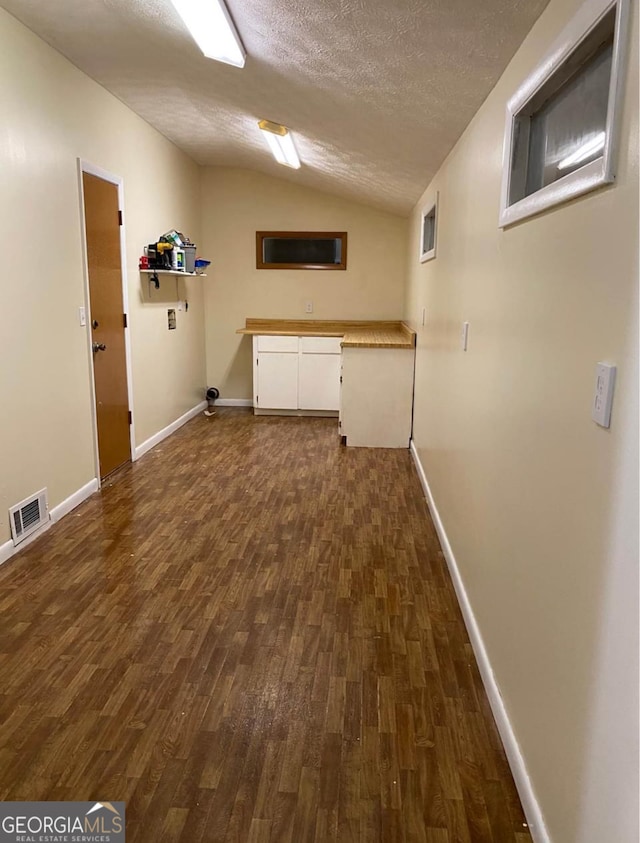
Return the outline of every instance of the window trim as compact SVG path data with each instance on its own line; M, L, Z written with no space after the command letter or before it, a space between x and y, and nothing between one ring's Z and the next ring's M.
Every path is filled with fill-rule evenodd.
M284 269L325 270L346 270L347 264L347 232L301 231L256 231L256 268L261 270ZM286 239L341 239L341 262L337 264L291 263L265 263L263 259L263 242L265 238L279 238Z
M420 262L424 263L435 258L437 250L438 224L439 211L438 207L439 203L439 191L435 191L435 194L432 194L432 199L425 204L421 213L420 220ZM434 245L432 249L425 251L424 234L424 225L425 219L434 211Z
M620 128L629 13L629 0L587 0L562 32L544 59L523 82L507 104L502 166L503 174L500 202L499 227L503 228L614 181L616 157ZM616 12L605 144L602 156L514 203L509 205L515 119L552 76L556 73L575 49L614 7Z

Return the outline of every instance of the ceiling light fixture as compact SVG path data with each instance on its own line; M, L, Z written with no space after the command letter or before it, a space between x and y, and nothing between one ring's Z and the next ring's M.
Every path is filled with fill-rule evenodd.
M559 170L568 169L592 156L603 149L605 144L605 132L603 131L596 135L589 141L581 146L574 152L559 162L558 167Z
M241 68L245 66L246 52L223 0L170 0L196 42L206 57Z
M278 162L286 166L296 169L300 168L301 164L290 133L288 129L284 126L267 120L259 120L258 125L264 134L271 150L274 156Z

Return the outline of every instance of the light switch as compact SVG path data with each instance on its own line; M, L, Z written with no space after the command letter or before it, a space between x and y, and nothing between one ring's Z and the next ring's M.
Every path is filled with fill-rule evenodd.
M469 322L463 322L461 334L461 346L462 350L466 352L468 347Z
M426 323L426 309L424 306L422 309L422 326L424 327Z
M78 310L79 322L80 326L86 326L86 311L84 306L82 306L78 308Z
M596 423L605 428L609 427L616 371L616 367L612 365L604 363L598 363L596 367L596 374L595 391L592 409L592 418Z

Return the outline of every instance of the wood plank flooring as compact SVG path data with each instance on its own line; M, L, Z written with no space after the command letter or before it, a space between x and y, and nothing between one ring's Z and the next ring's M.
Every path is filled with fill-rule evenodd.
M125 800L128 842L147 843L312 843L528 843L530 838L430 518L408 451L341 448L334 420L261 417L237 409L220 409L214 418L199 417L106 484L105 488L0 569L0 800Z

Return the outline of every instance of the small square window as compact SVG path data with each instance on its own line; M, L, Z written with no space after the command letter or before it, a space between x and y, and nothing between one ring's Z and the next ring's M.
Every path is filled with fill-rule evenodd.
M421 262L425 262L436 257L437 223L437 217L438 195L436 192L435 200L426 207L422 214L421 242L420 249L420 258Z
M628 10L628 0L588 0L562 34L554 48L540 66L523 84L508 104L505 134L505 159L501 202L500 225L504 226L542 211L613 180L615 139L619 118L620 80L622 76L622 47Z

